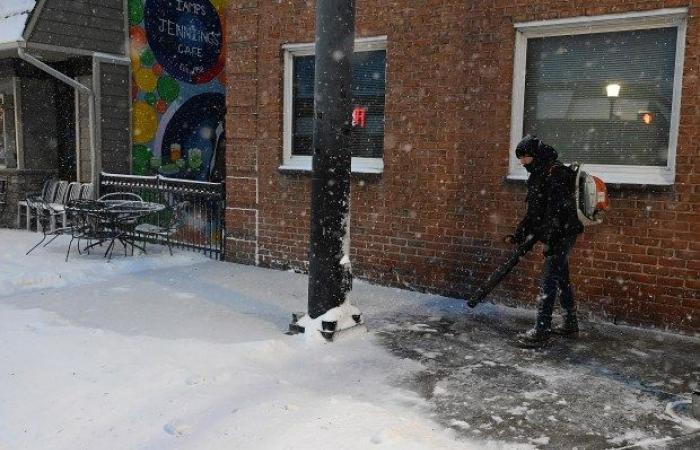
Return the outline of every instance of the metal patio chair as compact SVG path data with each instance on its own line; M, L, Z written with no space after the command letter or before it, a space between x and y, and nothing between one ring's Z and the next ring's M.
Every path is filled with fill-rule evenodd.
M143 202L143 198L139 195L135 193L129 192L114 192L112 193L104 194L97 200L101 201L114 202L118 202L122 200L126 202ZM137 226L138 222L136 218L131 219L120 220L120 226L123 230L127 230L129 233L133 233L135 227ZM133 252L133 245L132 247L132 254Z
M41 240L25 253L28 255L41 244L51 235L50 240L44 244L44 248L52 242L59 236L72 233L73 231L73 226L65 226L58 228L55 227L55 217L60 211L53 210L51 204L38 197L28 197L26 201L29 209L35 211L37 223L37 226L43 234Z
M173 256L171 239L184 224L184 211L191 203L187 201L183 201L178 203L169 210L169 218L163 226L145 222L140 224L135 227L134 232L140 236L145 238L144 243L144 249L146 240L151 240L157 242L164 242L168 247L170 255Z
M73 203L68 209L71 225L69 229L71 238L69 242L66 254L65 261L68 261L73 242L77 240L77 245L78 253L82 254L80 247L80 240L87 240L85 251L89 254L89 249L95 245L100 245L114 235L114 232L104 229L103 223L88 209L80 210L75 208ZM92 200L90 199L78 199L81 200ZM92 243L96 240L96 244ZM107 249L108 252L112 249Z
M60 225L63 227L67 226L67 215L65 207L71 201L78 199L80 191L80 183L76 182L70 182L62 190L59 184L59 191L55 199L50 205L52 212L52 222L51 224L52 228L56 228L57 219L59 219Z
M93 199L94 195L93 183L84 183L80 185L80 187L78 197L78 199L82 200L86 200Z
M8 181L6 177L2 177L1 179L0 177L0 214L1 216L4 212L7 205L7 197Z
M37 206L41 201L49 203L52 202L55 198L59 184L59 180L53 178L45 181L41 193L33 193L27 194L27 199L18 202L17 217L17 227L19 228L21 224L22 211L24 210L26 219L26 228L29 232L31 228L32 213L32 209L29 205L28 199L30 198L34 200L33 204Z

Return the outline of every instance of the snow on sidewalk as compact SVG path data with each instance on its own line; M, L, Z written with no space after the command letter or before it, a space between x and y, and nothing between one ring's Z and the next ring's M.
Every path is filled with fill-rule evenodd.
M74 242L68 262L64 261L69 240L68 236L61 236L46 247L40 246L28 255L24 254L42 238L42 234L14 230L0 229L0 296L26 291L31 289L56 288L79 284L92 283L122 274L139 273L161 267L187 266L204 259L201 255L190 253L179 253L171 258L165 247L148 245L149 254L134 258L124 258L119 247L115 248L113 260L108 263L103 257L106 247L96 247L87 255L79 255Z
M98 255L73 255L67 263L63 261L66 242L59 240L25 257L24 252L38 239L37 234L0 229L0 449L322 449L528 448L494 441L465 441L433 420L431 406L415 393L396 387L398 381L424 369L419 362L391 356L375 342L374 334L362 334L330 344L282 334L294 310L305 310L307 278L301 275L211 261L191 253L168 255L166 250L151 245L148 255L125 257L116 253L111 263ZM379 289L360 282L357 295L371 298L362 311L429 309L407 293L400 299L397 290Z

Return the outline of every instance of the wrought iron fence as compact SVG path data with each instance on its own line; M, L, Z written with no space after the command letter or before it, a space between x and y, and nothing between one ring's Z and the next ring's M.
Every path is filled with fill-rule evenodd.
M170 237L170 244L174 247L178 247L202 252L212 258L223 260L225 255L225 200L225 184L169 178L158 175L154 176L143 176L101 173L100 182L100 195L117 192L129 192L137 194L147 201L162 203L168 206L164 211L153 214L143 219L146 223L165 228L173 225L174 221L173 212L176 205L180 205L181 212ZM156 240L160 243L165 243L165 238L151 235L136 235L139 239Z

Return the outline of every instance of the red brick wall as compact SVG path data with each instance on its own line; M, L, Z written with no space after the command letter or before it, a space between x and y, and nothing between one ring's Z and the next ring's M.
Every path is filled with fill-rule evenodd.
M682 112L677 155L677 184L659 191L644 187L612 187L613 208L605 225L587 229L572 255L572 275L582 310L601 318L689 331L700 331L700 105L698 95L700 13L696 1L648 1L600 0L590 7L584 2L500 0L466 2L459 0L357 0L356 36L388 35L384 174L373 178L355 177L352 187L352 255L355 274L375 282L463 297L505 256L506 246L499 240L511 231L524 211L524 183L504 182L508 167L515 22L686 6L689 10L683 82ZM297 0L264 1L232 0L228 10L228 173L227 248L229 260L279 268L305 269L307 260L310 180L309 174L283 174L278 169L282 162L282 128L283 44L314 41L314 1ZM506 303L533 305L542 257L538 250L528 257L494 295Z

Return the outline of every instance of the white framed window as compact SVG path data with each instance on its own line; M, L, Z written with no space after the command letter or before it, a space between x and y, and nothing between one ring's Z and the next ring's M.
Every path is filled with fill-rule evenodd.
M386 36L375 37L355 39L352 66L352 97L353 107L362 107L365 111L365 128L355 128L351 135L352 173L383 173L384 118L386 83L386 52L387 40ZM283 154L283 164L280 169L312 171L313 96L315 60L314 55L314 43L284 44L284 86L283 109L284 113Z
M675 160L679 123L687 9L678 8L591 17L582 17L515 24L516 34L511 125L511 147L508 179L527 179L527 173L519 164L512 150L525 134L535 135L558 150L561 161L585 163L590 171L610 183L669 185L675 181Z

